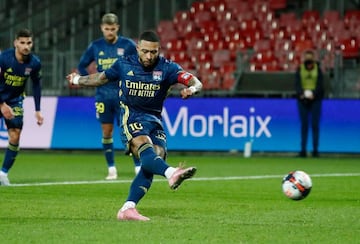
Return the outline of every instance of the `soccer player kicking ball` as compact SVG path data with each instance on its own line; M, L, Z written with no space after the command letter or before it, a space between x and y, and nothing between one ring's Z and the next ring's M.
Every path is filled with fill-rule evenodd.
M131 220L146 221L151 219L138 213L136 209L136 205L145 195L151 186L154 175L161 175L167 178L171 189L176 190L181 184L185 180L192 177L196 172L196 167L190 167L186 168L180 167L172 167L165 161L167 153L166 148L166 136L163 127L161 113L164 101L171 86L177 83L187 86L179 92L184 100L202 90L202 83L192 74L184 71L179 65L164 58L159 56L160 46L160 40L157 34L152 31L145 31L140 35L137 47L137 55L127 56L120 58L113 64L111 68L103 72L85 76L81 76L75 73L69 74L67 78L71 85L90 86L98 86L110 81L119 81L120 89L122 132L122 138L127 147L128 153L131 153L140 159L141 165L140 171L134 179L131 185L127 200L117 214L118 220Z

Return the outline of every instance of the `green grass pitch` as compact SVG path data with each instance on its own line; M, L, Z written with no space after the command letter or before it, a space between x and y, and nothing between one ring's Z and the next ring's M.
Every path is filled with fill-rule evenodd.
M131 158L120 155L120 151L116 156L119 175L118 181L108 182L103 180L107 173L102 152L21 151L9 176L12 186L8 187L0 187L0 243L147 243L334 243L360 243L360 158L328 156L314 159L310 158L302 159L289 156L273 156L255 155L250 158L243 158L241 154L183 155L170 152L168 161L172 166L183 160L187 166L197 166L198 171L194 178L185 182L175 193L169 189L168 184L162 177L157 176L150 190L138 206L140 213L151 218L150 222L121 222L116 219L116 213L126 198L134 171ZM281 180L284 175L294 169L304 170L312 177L313 187L309 197L300 201L294 201L286 198L281 191Z

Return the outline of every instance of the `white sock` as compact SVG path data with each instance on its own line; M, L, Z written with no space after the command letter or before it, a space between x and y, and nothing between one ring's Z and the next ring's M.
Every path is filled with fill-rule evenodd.
M134 203L136 202L128 201L126 202L125 202L121 209L120 210L120 211L124 211L130 208L135 208L136 204Z
M6 175L8 174L2 171L0 171L0 175L8 176Z
M115 166L110 166L112 167L108 167L108 171L111 172L115 172L116 174L117 170Z
M165 177L168 179L172 178L171 177L177 169L173 167L168 167L165 172Z

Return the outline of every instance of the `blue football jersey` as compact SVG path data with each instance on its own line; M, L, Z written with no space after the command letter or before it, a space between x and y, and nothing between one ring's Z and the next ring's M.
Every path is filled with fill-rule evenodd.
M149 113L158 116L161 114L162 108L170 87L178 82L178 78L179 72L183 70L178 64L164 58L165 57L160 57L156 65L152 69L147 69L142 66L138 59L138 55L132 55L117 60L111 68L105 71L105 74L108 80L120 80L119 84L121 88L120 97L121 95L121 101L131 109L140 112Z
M130 39L123 37L119 36L117 42L112 44L108 42L103 38L98 39L90 43L87 49L81 57L78 67L79 73L82 75L88 75L87 67L94 61L96 64L96 68L98 72L104 71L110 68L113 63L120 57L127 55L132 55L137 53L136 48L135 42ZM103 98L116 97L118 96L118 84L110 82L96 88L96 96L99 96Z
M30 54L28 60L22 64L18 62L15 56L15 49L11 48L4 51L0 54L0 102L15 102L20 101L24 99L25 93L24 95L27 80L30 77L33 83L33 87L35 102L36 111L40 111L40 102L41 76L41 63L39 57L33 54Z

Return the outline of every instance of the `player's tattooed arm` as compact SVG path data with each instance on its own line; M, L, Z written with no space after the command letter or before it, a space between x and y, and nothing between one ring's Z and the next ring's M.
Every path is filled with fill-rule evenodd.
M80 75L76 73L72 73L68 75L66 77L70 84L73 85L84 86L93 87L102 85L108 82L108 80L106 77L104 72L99 72L101 73L97 73L84 76L80 76Z
M102 73L96 73L85 76L80 76L79 81L79 85L84 86L99 86L104 84L108 82L108 80L105 75L104 72L100 72Z

